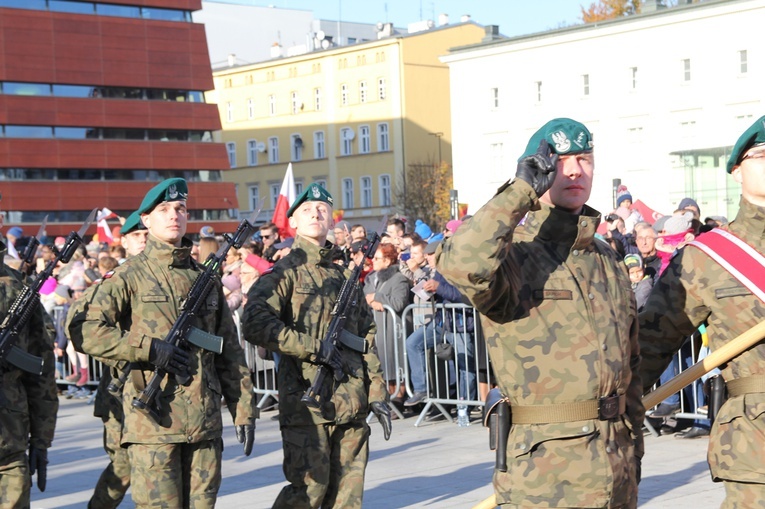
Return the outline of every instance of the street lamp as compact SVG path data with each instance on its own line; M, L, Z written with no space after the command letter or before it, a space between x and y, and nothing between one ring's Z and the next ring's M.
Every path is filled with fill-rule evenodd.
M438 166L440 167L442 162L441 141L442 135L443 137L443 132L437 132L433 133L427 133L430 135L435 136L438 140Z

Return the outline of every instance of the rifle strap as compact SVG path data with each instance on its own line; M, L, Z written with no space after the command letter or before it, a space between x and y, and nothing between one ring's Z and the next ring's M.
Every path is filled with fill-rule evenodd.
M765 256L730 232L719 228L715 228L704 234L688 244L704 251L708 255L755 295L765 302Z

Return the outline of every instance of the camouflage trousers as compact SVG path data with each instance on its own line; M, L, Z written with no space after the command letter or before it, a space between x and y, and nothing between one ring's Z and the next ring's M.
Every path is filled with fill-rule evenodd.
M3 463L0 467L0 509L25 509L30 507L30 499L31 481L29 472L28 461L26 454L22 452L4 458Z
M726 497L720 509L761 509L765 508L765 484L725 481L724 482Z
M148 508L179 509L183 508L206 509L214 508L221 481L222 438L192 444L182 443L158 444L130 444L128 450L131 473L132 497L136 508Z
M130 485L130 465L127 449L121 447L120 443L122 434L122 424L114 415L109 415L104 418L104 435L103 439L104 449L109 457L110 462L101 474L95 488L94 493L87 507L94 509L112 509L118 507Z
M274 503L273 508L278 509L324 508L341 507L345 509L361 508L363 495L365 470L368 459L368 450L370 430L365 420L337 426L332 425L316 426L287 426L282 428L284 459L283 469L289 485L284 487Z

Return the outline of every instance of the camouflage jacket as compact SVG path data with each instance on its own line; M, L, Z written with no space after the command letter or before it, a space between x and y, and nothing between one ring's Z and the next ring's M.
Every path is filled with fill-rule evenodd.
M351 272L332 262L332 247L320 248L297 235L290 254L275 264L271 272L264 274L250 289L244 311L243 326L245 339L254 344L282 354L277 371L279 393L280 421L282 426L319 424L327 422L308 408L300 399L316 377L317 365L312 362L330 323L332 310L341 287ZM358 288L355 305L349 311L345 327L351 333L366 338L369 348L364 355L344 347L341 354L350 373L346 381L336 383L331 375L325 380L326 390L332 390L331 400L335 408L335 423L341 424L366 418L369 411L369 402L387 400L387 389L384 383L374 341L376 330L369 307Z
M104 364L94 401L94 416L104 419L114 418L122 422L123 418L122 399L109 393L107 389L113 378L119 378L120 373L115 360L100 358L96 359ZM67 336L77 351L82 351L81 327L69 328L76 315L84 315L95 292L96 287L100 279L92 285L75 301L70 306L67 313L64 327Z
M42 450L50 447L53 439L58 407L58 399L55 378L55 366L52 346L53 342L44 323L44 308L40 304L32 315L27 325L21 332L15 343L21 350L42 358L44 362L42 375L29 373L0 360L0 466L4 458L27 451L29 443ZM0 241L0 323L4 320L12 304L23 290L26 276L2 263L6 253L6 245Z
M711 350L716 350L765 319L765 304L728 272L697 247L687 246L677 252L656 285L639 317L640 329L639 338L643 357L642 372L644 390L648 390L658 378L686 338L705 321ZM765 393L754 393L729 399L717 414L711 435L708 457L713 478L746 482L765 483L765 461L760 453L751 453L765 449ZM741 198L739 211L734 221L723 227L761 253L765 253L765 208L756 206ZM754 375L765 376L765 344L760 343L721 367L724 379L728 381Z
M163 408L161 425L131 405L133 398L139 396L143 385L151 379L154 368L148 361L151 339L164 339L180 313L180 306L202 268L190 258L191 242L184 238L182 247L174 248L149 235L144 252L127 260L98 284L84 314L74 316L69 326L71 338L81 338L83 351L100 358L132 361L133 370L124 388L123 405L123 443L192 443L222 437L221 395L224 397L236 425L252 424L255 412L252 384L242 348L239 344L235 326L218 281L195 319L195 326L224 338L222 355L191 346L191 383L187 386L180 386L173 376L166 376L158 400Z
M591 420L541 424L513 424L507 448L508 472L495 472L494 480L498 503L552 507L601 507L636 504L635 458L643 455L641 384L637 372L640 360L637 339L636 305L626 268L612 249L594 238L599 214L587 206L579 217L538 203L535 193L528 184L518 179L498 193L453 235L441 248L436 268L468 298L482 316L486 341L498 385L513 406L550 405L588 401L611 395L626 395L626 414L616 421Z

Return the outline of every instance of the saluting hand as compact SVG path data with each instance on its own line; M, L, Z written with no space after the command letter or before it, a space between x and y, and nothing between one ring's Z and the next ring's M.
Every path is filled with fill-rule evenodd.
M517 166L516 178L523 180L531 186L540 198L553 185L557 172L557 168L558 154L550 154L548 142L543 139L540 143L536 153L521 159Z

